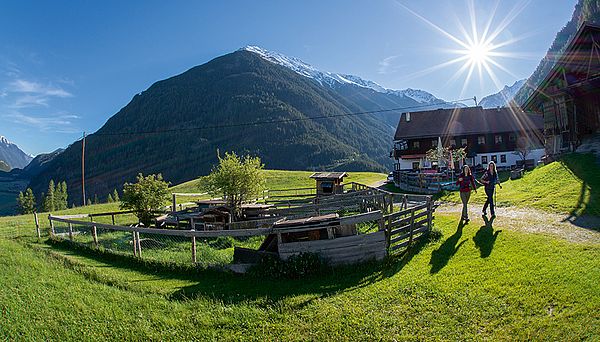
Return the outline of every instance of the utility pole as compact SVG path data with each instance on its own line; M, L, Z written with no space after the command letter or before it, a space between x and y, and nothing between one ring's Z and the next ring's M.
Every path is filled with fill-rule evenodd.
M84 131L83 133L82 146L82 156L81 160L82 174L82 201L84 207L86 204L85 180L85 147L86 135Z

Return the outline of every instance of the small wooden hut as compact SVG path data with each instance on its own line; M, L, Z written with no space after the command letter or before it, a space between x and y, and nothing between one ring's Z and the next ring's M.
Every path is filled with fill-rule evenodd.
M345 172L315 172L309 177L316 180L316 195L319 196L329 195L342 193L343 189L342 186L343 178L349 175Z

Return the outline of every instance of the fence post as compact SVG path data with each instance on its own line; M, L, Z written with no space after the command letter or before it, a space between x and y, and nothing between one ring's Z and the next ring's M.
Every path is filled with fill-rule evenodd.
M94 226L92 226L92 232L93 242L96 248L98 248L98 241L97 232L97 228L94 224Z
M48 218L50 225L50 236L53 238L55 234L54 223L53 224L51 213L50 215L49 213Z
M196 237L192 235L191 240L192 244L191 248L192 256L192 263L195 264L196 264L197 260L196 253ZM190 218L191 231L195 231L195 226L194 219L192 218Z
M428 212L428 228L428 232L431 232L432 226L432 218L433 204L432 197L429 197L428 200L428 204L427 208Z
M176 210L176 195L174 192L172 195L172 212L175 212Z
M401 209L407 209L408 204L407 201L407 195L405 195L407 194L403 195L403 204L402 202L403 208Z
M112 215L111 213L112 225L115 225L115 214L113 213Z
M69 221L68 226L69 239L72 243L73 239L73 234L72 223L71 224Z
M132 231L132 237L133 253L134 257L137 256L137 243L136 232L134 231Z
M39 240L41 237L39 222L38 217L36 212L34 212L34 218L36 230L37 236Z
M135 232L136 236L138 251L138 257L140 257L141 259L142 254L140 237L139 232Z
M415 209L411 210L410 227L409 243L408 244L409 248L412 244L413 238L414 222L414 219Z

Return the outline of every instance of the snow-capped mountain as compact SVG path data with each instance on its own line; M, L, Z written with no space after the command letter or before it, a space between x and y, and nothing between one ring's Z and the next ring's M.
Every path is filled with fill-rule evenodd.
M507 85L501 90L497 93L485 97L480 101L479 105L485 108L491 108L502 107L506 106L513 100L515 96L521 88L525 83L526 79L516 81L513 85L509 86Z
M34 158L24 152L15 144L11 142L6 138L4 136L0 136L0 160L4 161L7 164L12 168L23 168Z
M422 90L408 88L403 90L398 90L386 88L372 81L364 79L358 76L345 74L340 74L322 71L307 63L295 57L289 57L280 53L267 50L257 46L247 46L239 50L252 52L271 62L284 66L302 75L313 79L320 84L334 88L346 85L351 85L371 89L379 93L387 94L402 97L409 98L421 104L427 104L447 106L452 104L436 97L430 93Z

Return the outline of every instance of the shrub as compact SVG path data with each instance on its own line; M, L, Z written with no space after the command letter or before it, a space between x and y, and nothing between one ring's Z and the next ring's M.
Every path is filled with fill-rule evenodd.
M286 260L281 260L280 258L273 256L263 257L260 263L253 267L250 271L254 275L262 277L297 279L303 278L322 273L327 269L327 265L317 254L311 253L302 253L292 256Z

